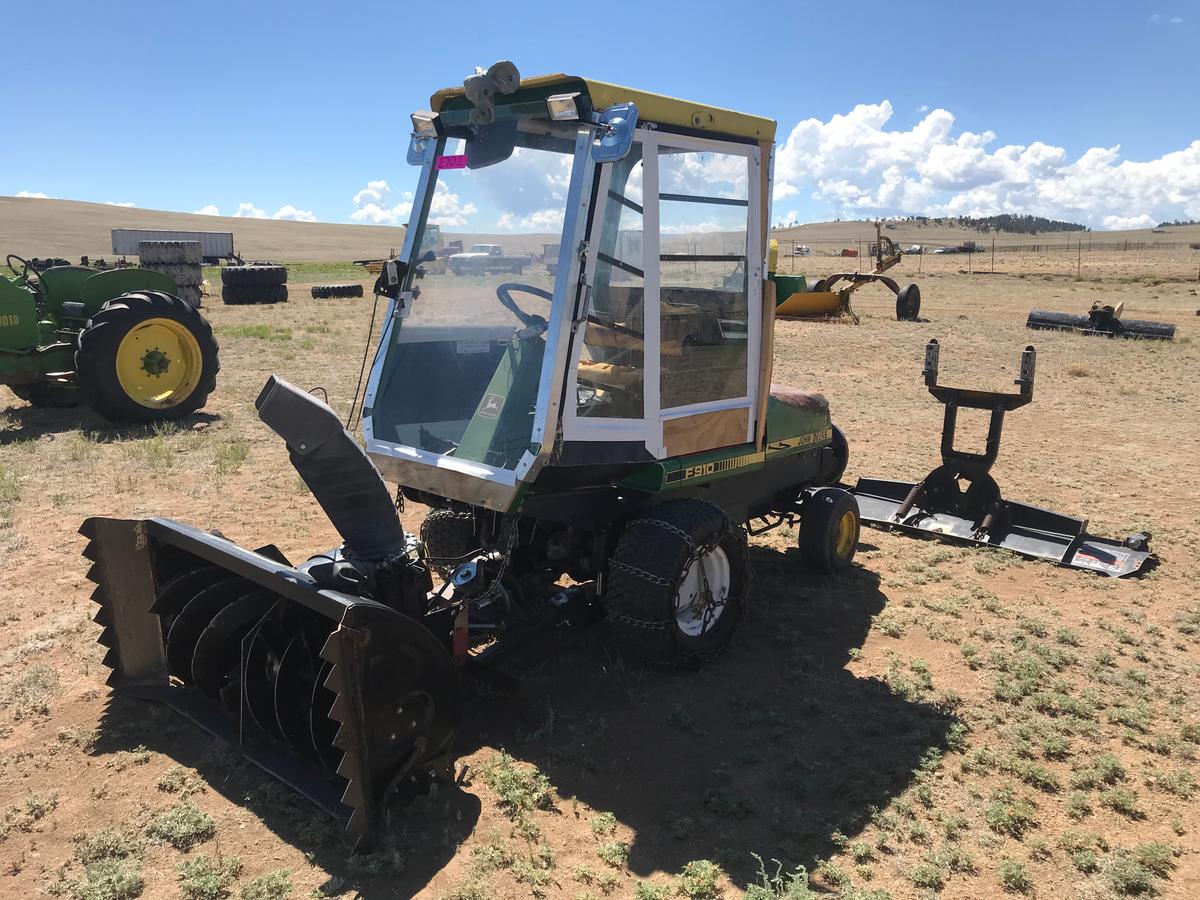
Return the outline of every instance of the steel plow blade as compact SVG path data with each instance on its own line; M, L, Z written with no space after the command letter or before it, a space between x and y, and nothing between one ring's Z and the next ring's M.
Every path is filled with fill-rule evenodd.
M862 521L871 526L928 535L943 540L1006 549L1026 557L1051 561L1059 565L1120 577L1139 573L1155 564L1158 559L1147 549L1149 535L1132 536L1123 541L1097 537L1087 533L1087 521L1028 504L1004 500L990 527L982 528L982 521L965 517L950 510L930 508L918 500L902 518L896 515L918 486L911 482L861 478L852 492L858 501Z
M459 679L448 650L449 628L443 638L427 625L370 599L320 587L307 573L290 565L273 546L250 552L222 537L165 519L130 520L91 518L79 530L90 540L83 555L93 563L87 577L97 585L93 594L111 682L118 689L164 702L206 730L235 746L245 757L347 823L347 834L356 842L372 834L391 797L412 795L452 767L452 747L459 710Z

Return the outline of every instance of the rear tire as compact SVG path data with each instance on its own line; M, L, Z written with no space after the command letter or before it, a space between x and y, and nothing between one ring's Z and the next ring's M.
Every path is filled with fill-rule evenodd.
M219 369L218 346L210 327L198 311L182 300L161 292L144 291L128 293L104 304L79 334L75 361L78 382L85 400L101 415L114 422L147 423L184 417L203 407L209 394L214 390Z
M745 610L749 587L749 565L746 533L716 505L696 498L665 501L626 525L605 571L603 603L626 651L639 660L661 666L675 666L692 661L707 661L726 649ZM707 580L712 603L706 603L701 573Z
M805 498L802 507L798 544L802 559L810 570L827 574L850 568L855 554L861 526L857 500L847 491L836 488L820 488Z
M806 292L822 293L827 291L827 284L825 279L819 279L807 285Z

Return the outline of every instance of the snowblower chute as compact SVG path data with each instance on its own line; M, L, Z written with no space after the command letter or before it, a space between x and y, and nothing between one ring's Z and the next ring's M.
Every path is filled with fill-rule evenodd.
M939 344L932 339L926 347L924 378L931 394L945 406L941 448L942 463L919 483L861 478L854 489L864 523L884 528L894 528L982 546L1002 548L1027 556L1117 577L1140 572L1155 560L1148 548L1149 534L1133 535L1121 541L1088 535L1086 520L1004 498L989 471L998 457L1004 414L1032 401L1035 367L1035 349L1027 346L1022 355L1016 393L991 392L945 386L938 383ZM954 447L958 408L988 409L991 415L984 453L963 452Z
M445 608L426 613L432 578L400 526L394 505L377 471L326 404L273 377L257 401L260 417L287 441L292 461L347 544L344 548L294 567L272 546L249 552L222 537L165 519L129 520L90 518L80 529L90 540L84 555L95 563L87 576L99 586L94 593L114 681L140 695L162 700L212 733L238 746L244 755L327 810L346 818L348 832L357 839L370 831L391 796L416 789L428 775L446 770L458 716L459 680L448 649L454 624Z

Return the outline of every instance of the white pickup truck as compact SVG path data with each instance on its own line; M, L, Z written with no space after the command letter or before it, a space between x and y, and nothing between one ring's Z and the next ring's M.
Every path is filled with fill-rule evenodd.
M475 275L499 272L510 272L520 275L531 260L529 256L507 256L500 245L492 244L474 244L465 252L453 254L448 257L447 264L452 273L456 275Z

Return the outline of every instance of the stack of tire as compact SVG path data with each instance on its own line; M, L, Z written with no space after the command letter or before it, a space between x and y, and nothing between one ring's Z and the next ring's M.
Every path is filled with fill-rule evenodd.
M312 287L311 292L313 299L353 297L362 297L364 292L362 283L353 284L339 284L319 285Z
M138 243L138 251L140 268L165 274L173 279L177 286L176 295L194 308L201 307L202 263L200 241L143 241Z
M270 304L288 301L287 270L284 266L256 262L248 265L229 266L222 269L222 298L224 303L233 305L248 304Z

